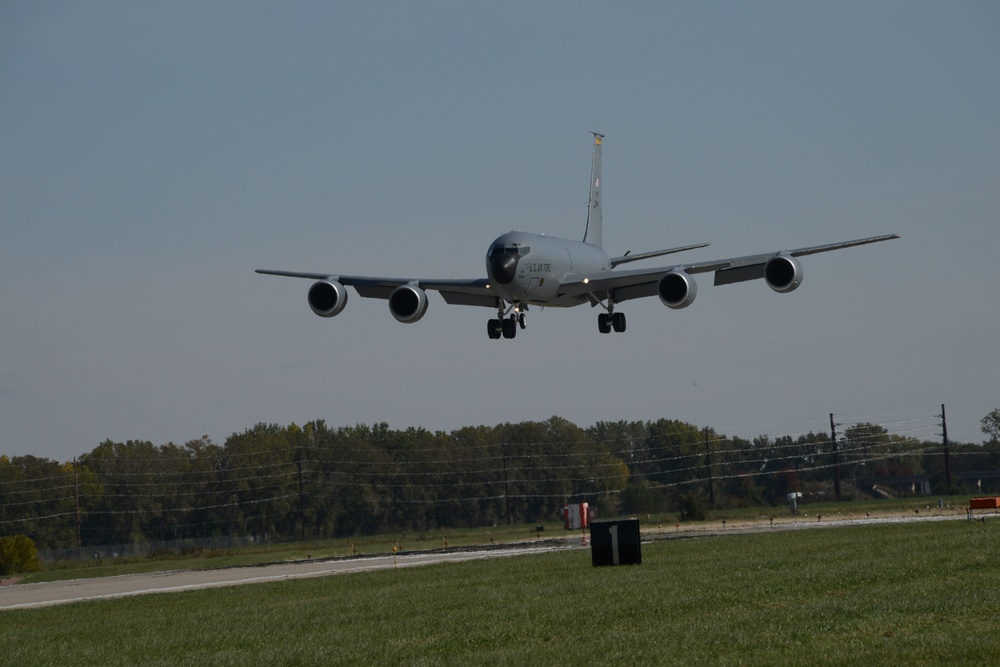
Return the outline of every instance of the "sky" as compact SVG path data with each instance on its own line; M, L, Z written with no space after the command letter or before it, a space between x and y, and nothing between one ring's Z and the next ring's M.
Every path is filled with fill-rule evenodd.
M584 427L599 421L677 419L742 437L828 431L831 412L843 426L867 420L934 443L945 403L951 441L983 442L978 420L1000 405L999 300L996 256L1000 245L1000 3L966 2L540 3L189 1L159 3L0 1L0 453L70 460L108 439L182 443L206 436L219 443L259 423L387 424L437 430L562 417ZM397 324L383 301L351 295L346 310L332 320L314 316L305 302L309 281L254 274L254 268L429 278L485 278L485 253L493 238L512 229L583 238L592 144L591 131L603 132L604 246L613 255L709 241L684 259L722 258L898 232L900 240L803 258L804 284L792 294L775 294L760 281L714 288L706 274L693 306L673 312L652 298L627 302L628 332L601 336L592 308L532 310L515 341L487 339L488 309L447 305L436 293L418 324Z

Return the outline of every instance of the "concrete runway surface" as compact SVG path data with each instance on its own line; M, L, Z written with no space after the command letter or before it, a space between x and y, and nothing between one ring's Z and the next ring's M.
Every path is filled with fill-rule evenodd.
M450 562L518 555L560 549L578 545L579 541L562 544L549 540L539 544L516 544L506 548L490 548L407 554L328 560L314 560L241 567L172 571L28 584L18 584L0 587L0 610L28 608L154 593L169 592L312 577Z

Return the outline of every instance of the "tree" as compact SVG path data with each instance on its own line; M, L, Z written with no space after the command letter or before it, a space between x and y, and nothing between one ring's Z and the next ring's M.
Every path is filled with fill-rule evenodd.
M666 511L668 504L667 494L661 489L653 488L647 480L637 479L630 482L621 495L622 510L628 514L645 514L658 513Z
M5 576L19 573L36 571L40 569L40 562L35 542L25 535L16 535L0 538L0 574Z
M148 441L127 441L123 443L106 440L93 450L80 458L80 464L93 475L101 490L85 508L83 529L88 543L122 545L145 542L157 536L155 528L159 527L165 505L161 489L171 481L162 471L160 449Z
M982 432L990 437L992 442L1000 441L1000 408L996 408L981 420L981 428Z
M891 434L882 426L869 423L859 423L846 429L845 434L846 438L844 464L849 465L860 475L873 475L878 477L919 475L924 473L923 455L923 446L919 440Z

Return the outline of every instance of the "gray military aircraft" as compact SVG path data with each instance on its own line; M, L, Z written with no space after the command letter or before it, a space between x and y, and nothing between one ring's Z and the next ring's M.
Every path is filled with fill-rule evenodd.
M518 328L525 329L525 312L531 304L543 307L568 307L586 303L604 308L597 318L600 333L625 332L625 314L614 309L616 305L628 300L656 295L667 308L682 309L692 304L698 290L692 274L715 272L714 285L723 285L762 278L774 292L789 293L800 286L804 272L797 257L899 238L896 233L824 245L757 254L728 259L690 262L644 269L614 270L618 265L708 246L704 243L611 258L602 248L601 170L602 134L595 132L587 223L583 242L514 230L491 242L486 257L487 278L466 280L450 279L387 278L324 273L312 273L258 269L256 273L316 280L308 292L308 303L315 314L330 318L342 312L348 301L346 286L352 286L361 297L387 299L391 315L400 322L412 323L422 319L428 308L427 290L437 290L447 303L495 308L498 316L488 320L487 331L490 339L515 338Z

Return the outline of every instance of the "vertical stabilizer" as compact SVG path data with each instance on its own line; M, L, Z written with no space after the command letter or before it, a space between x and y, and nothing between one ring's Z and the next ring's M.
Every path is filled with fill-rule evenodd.
M602 234L601 185L601 154L603 134L592 132L595 138L590 187L588 213L584 242L601 247L603 242Z

